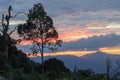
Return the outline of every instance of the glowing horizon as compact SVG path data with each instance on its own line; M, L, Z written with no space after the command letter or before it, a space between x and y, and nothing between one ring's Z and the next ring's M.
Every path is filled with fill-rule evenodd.
M57 52L53 53L55 52L51 53L44 53L44 56L58 56L71 55L79 57L81 57L87 54L91 54L96 52L98 51L89 51L85 50L87 51L67 51L61 52ZM41 56L41 54L39 53L35 56L32 55L32 53L26 53L26 54L28 57L32 57Z
M104 52L108 54L116 54L114 55L120 54L120 49L119 48L115 48L103 47L104 48L100 48L98 49L102 52Z
M72 51L68 50L70 51L57 52L49 53L44 53L44 56L59 56L70 55L80 57L90 54L93 54L99 51L95 50L86 50L76 51ZM100 48L99 50L100 52L104 52L106 54L119 55L120 55L120 50L116 48L117 49L112 48L114 49L111 48L111 49L104 47L105 48ZM28 57L34 57L41 56L41 54L39 53L35 56L32 55L32 53L28 53L30 54L26 53Z

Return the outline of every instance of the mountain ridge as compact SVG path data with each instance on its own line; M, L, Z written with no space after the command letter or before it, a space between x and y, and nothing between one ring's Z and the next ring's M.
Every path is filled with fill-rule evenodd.
M107 59L110 59L113 69L114 68L118 67L117 66L116 61L119 60L120 60L120 55L110 54L109 54L102 52L98 51L98 52L90 54L87 54L81 57L79 57L72 55L68 55L54 56L45 56L44 59L46 60L50 58L56 58L62 60L65 64L65 66L69 68L69 69L73 71L75 66L79 69L91 69L97 73L105 73L106 71L106 63ZM39 57L32 57L34 58L29 58L32 60L36 62L40 62L41 60L41 58Z

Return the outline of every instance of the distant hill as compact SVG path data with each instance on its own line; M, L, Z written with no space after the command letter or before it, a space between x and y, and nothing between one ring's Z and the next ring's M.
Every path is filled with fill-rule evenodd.
M120 55L116 55L108 54L101 52L98 51L98 52L91 54L85 55L81 57L78 57L71 55L55 56L49 56L45 57L45 61L46 60L50 58L56 58L61 60L65 63L66 67L67 67L71 70L73 71L75 66L76 66L80 69L91 69L96 72L98 73L102 73L106 72L106 60L109 58L110 59L112 64L112 68L116 68L117 64L116 65L116 60L120 60ZM39 57L35 57L30 59L33 60L36 62L40 62L41 60L41 58Z
M120 55L116 55L108 54L101 52L95 52L97 53L89 54L81 57L87 61L86 63L89 64L92 69L97 72L105 72L106 70L106 62L108 58L110 59L112 66L112 67L114 70L117 66L116 61L119 60L120 60Z

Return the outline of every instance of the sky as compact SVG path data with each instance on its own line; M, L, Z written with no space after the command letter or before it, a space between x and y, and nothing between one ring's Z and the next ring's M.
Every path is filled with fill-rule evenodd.
M81 56L85 53L86 54L92 53L92 52L100 50L107 53L115 54L119 54L120 42L120 0L0 0L0 15L2 15L2 13L6 13L8 6L11 5L13 6L13 11L12 13L13 15L17 13L18 12L24 12L28 13L28 10L32 8L34 4L38 3L38 2L42 3L45 10L49 16L53 19L54 25L57 30L59 34L59 38L63 40L63 42L62 47L58 49L58 52L54 52L56 56L56 53L61 54L64 52L66 52L63 54L70 54L74 55ZM27 18L24 14L22 14L11 20L11 25L16 25L20 23L24 23ZM30 46L30 42L24 42L19 47L25 51L29 51L29 48L25 48ZM87 51L82 54L81 51ZM16 36L16 33L14 33L14 36Z

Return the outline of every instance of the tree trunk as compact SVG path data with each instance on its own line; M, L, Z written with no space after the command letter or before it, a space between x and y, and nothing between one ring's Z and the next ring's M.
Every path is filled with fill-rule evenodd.
M6 32L3 36L4 36L4 53L8 59L8 36Z
M12 7L10 5L8 9L8 13L4 18L4 13L2 16L2 24L3 30L4 44L4 51L3 51L6 56L8 57L8 41L9 33L8 35L9 27L9 22L11 17L11 13ZM5 18L6 22L5 24L4 20Z
M41 56L42 62L41 60L42 66L42 74L44 74L44 57L43 59L44 55L43 53L44 51L43 43L42 42L41 49L42 47L41 52Z

